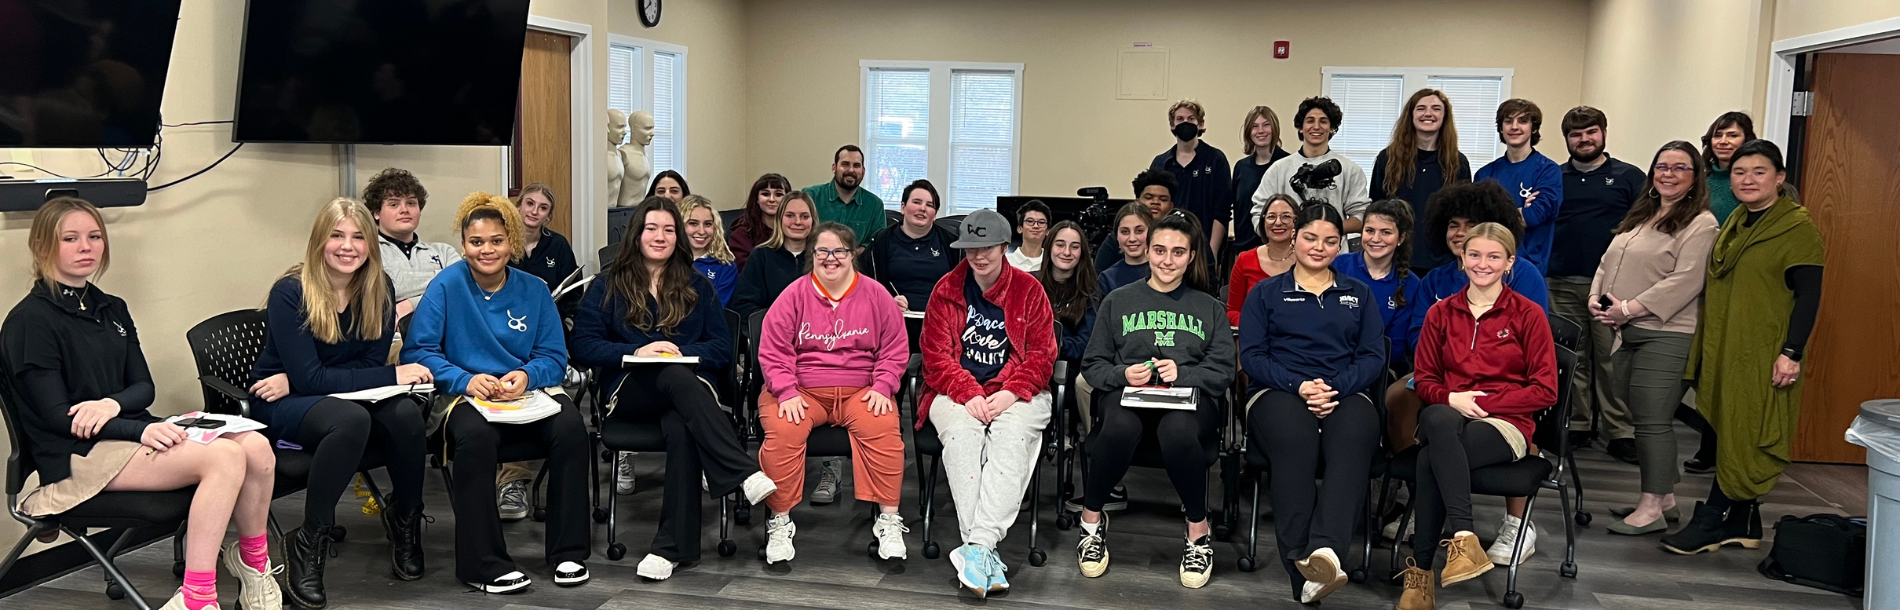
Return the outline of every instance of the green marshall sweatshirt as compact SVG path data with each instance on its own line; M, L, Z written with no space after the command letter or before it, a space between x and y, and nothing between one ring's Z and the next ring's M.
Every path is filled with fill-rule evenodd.
M1128 385L1124 372L1127 367L1153 359L1173 359L1180 372L1173 386L1197 388L1203 397L1222 393L1234 379L1236 351L1224 305L1208 294L1183 285L1163 294L1142 280L1109 294L1099 306L1097 320L1083 359L1083 374L1091 386L1103 392L1119 391Z

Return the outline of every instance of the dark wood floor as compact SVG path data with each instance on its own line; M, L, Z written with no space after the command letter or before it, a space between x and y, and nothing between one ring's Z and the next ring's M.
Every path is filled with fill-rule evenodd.
M605 560L605 525L596 527L592 583L572 590L551 586L548 566L540 557L542 525L526 520L506 527L521 567L539 581L526 595L486 596L455 582L451 574L453 522L439 476L429 478L429 512L438 520L427 528L428 576L417 582L399 582L388 576L387 551L377 519L358 512L359 501L348 496L337 511L352 533L329 564L328 585L332 608L477 610L697 608L877 608L966 606L1108 608L1296 608L1283 571L1271 564L1252 574L1234 568L1245 542L1244 525L1231 543L1217 544L1214 581L1201 591L1182 588L1175 577L1183 530L1169 484L1161 471L1137 469L1127 479L1136 505L1114 521L1110 541L1115 563L1102 579L1082 579L1074 565L1075 532L1058 531L1046 506L1038 541L1050 558L1043 568L1027 564L1027 514L1003 543L1003 559L1010 565L1012 591L982 602L957 590L949 561L922 558L914 479L906 482L905 516L911 521L910 561L885 563L866 558L871 508L849 502L796 509L799 558L790 565L764 566L753 554L763 537L763 506L750 527L735 527L738 556L716 557L717 521L706 522L706 560L682 568L667 582L643 581L633 571L651 536L661 498L659 455L639 459L640 489L619 504L621 539L630 549L622 562ZM1636 538L1607 535L1608 509L1632 503L1638 488L1636 469L1592 449L1579 455L1587 492L1585 506L1597 516L1591 527L1579 531L1576 551L1581 573L1573 581L1556 574L1563 551L1563 524L1554 494L1545 493L1534 519L1542 533L1536 556L1525 565L1519 585L1530 609L1735 610L1767 608L1860 608L1860 600L1768 580L1754 572L1765 551L1728 550L1695 557L1676 557L1657 550L1658 535ZM1764 503L1764 521L1819 512L1865 513L1865 468L1798 464ZM0 608L73 609L130 608L104 598L101 571L93 566L0 601ZM131 553L120 564L155 608L179 585L170 572L170 544L165 542ZM1346 587L1324 604L1336 608L1390 608L1400 587L1383 579L1386 550L1375 550L1374 582ZM1505 571L1500 568L1479 579L1440 591L1440 608L1497 608L1505 587ZM937 535L946 554L958 541L948 490L939 491ZM1478 499L1479 534L1488 540L1503 509L1498 499ZM1687 475L1679 488L1685 510L1707 492L1711 477ZM278 517L286 523L298 522L302 495L277 501ZM1260 522L1263 564L1271 561L1272 521ZM220 584L227 608L235 608L236 581L225 575ZM1044 498L1054 500L1052 477L1044 477ZM1692 448L1693 433L1684 431L1684 451ZM716 513L716 502L707 501L707 514Z

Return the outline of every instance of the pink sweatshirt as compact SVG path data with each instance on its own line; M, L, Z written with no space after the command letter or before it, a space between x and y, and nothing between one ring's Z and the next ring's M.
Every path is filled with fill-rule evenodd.
M797 395L798 388L841 387L869 387L894 399L909 360L908 341L902 314L893 297L874 281L862 276L835 306L819 289L810 273L793 281L778 297L762 320L759 357L766 390L783 402Z

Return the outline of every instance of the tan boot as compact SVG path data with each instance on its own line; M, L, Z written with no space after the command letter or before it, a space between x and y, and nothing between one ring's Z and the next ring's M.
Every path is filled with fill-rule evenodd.
M1442 586L1448 587L1477 577L1492 569L1494 565L1476 536L1470 531L1459 531L1450 539L1440 544L1447 547L1447 557L1442 573Z
M1435 589L1434 576L1430 571L1419 568L1409 556L1406 561L1408 567L1402 572L1404 588L1395 610L1433 610L1435 606Z

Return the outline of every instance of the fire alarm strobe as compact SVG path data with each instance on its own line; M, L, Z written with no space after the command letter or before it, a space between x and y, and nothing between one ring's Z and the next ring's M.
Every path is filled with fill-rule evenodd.
M1287 59L1290 55L1290 41L1283 41L1275 41L1273 47L1273 56L1277 59Z

